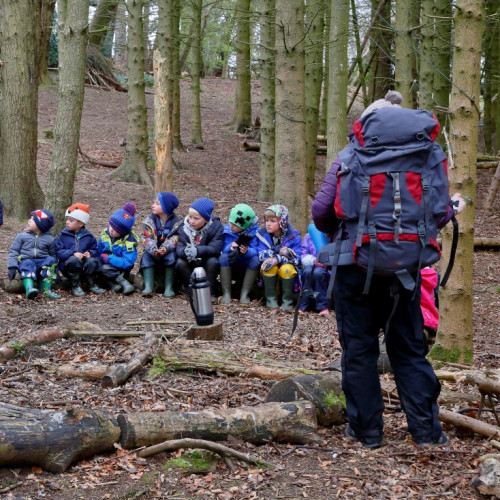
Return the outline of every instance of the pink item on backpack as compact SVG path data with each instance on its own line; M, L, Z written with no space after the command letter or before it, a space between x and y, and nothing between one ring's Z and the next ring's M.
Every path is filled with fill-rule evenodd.
M439 321L439 312L436 306L435 295L435 290L438 285L438 276L437 272L434 268L428 267L421 270L421 275L422 279L421 286L421 308L424 321L424 326L430 328L435 331L437 330Z

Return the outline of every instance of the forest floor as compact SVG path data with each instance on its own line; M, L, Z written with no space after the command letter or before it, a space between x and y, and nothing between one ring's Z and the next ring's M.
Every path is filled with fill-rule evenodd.
M384 447L371 452L344 437L344 425L319 429L323 442L318 449L298 449L284 443L255 446L237 440L228 445L278 465L271 471L239 464L233 472L222 462L211 472L190 476L164 465L179 452L159 454L147 460L138 460L135 454L121 450L80 461L61 474L52 474L35 467L7 467L0 469L0 494L6 498L94 499L159 498L270 499L327 498L418 499L478 499L472 480L477 476L480 456L496 451L487 439L445 425L450 441L449 449L420 450L410 440L403 413L391 405L384 411L385 429ZM21 406L56 411L71 405L107 410L116 415L125 412L174 410L184 411L256 405L264 401L272 382L253 378L230 376L216 373L168 372L154 378L148 375L151 366L145 367L119 389L102 389L99 382L59 376L56 367L67 362L109 364L126 361L133 355L141 341L134 339L114 339L104 336L92 339L72 338L23 349L17 357L2 364L0 375L0 401ZM203 150L189 145L189 81L182 81L183 136L188 152L175 154L179 166L174 175L174 191L181 201L177 213L183 215L196 197L207 196L215 200L217 213L225 223L231 206L244 201L254 207L261 218L267 204L256 200L258 185L258 153L241 151L242 138L225 126L233 114L234 81L206 78L202 83ZM64 289L58 302L41 297L34 301L0 290L0 330L3 343L11 342L26 333L49 328L90 323L103 330L131 329L126 322L154 320L189 320L193 317L185 295L168 300L159 295L144 299L138 291L127 297L109 292L101 296L88 295L77 299ZM301 317L293 342L285 344L292 322L291 313L269 311L256 299L249 307L241 307L238 302L215 308L216 320L223 323L223 347L250 358L293 362L299 367L321 369L341 356L334 315L325 318L311 312ZM500 295L496 290L499 284L500 262L497 252L482 250L474 254L474 369L500 368ZM145 187L109 179L110 169L81 162L77 172L74 200L90 204L92 214L87 228L98 236L111 214L129 200L137 204L137 232L150 209L154 194ZM126 137L126 94L87 88L81 132L81 149L91 157L118 162L125 152L119 141ZM52 144L42 132L53 127L57 103L57 88L51 87L40 91L38 177L45 188ZM496 201L494 213L485 213L482 204L494 171L479 170L475 236L500 237L500 196ZM6 279L7 249L24 224L7 216L0 231L0 279ZM443 382L444 388L481 396L464 384ZM323 177L325 156L318 156L317 189ZM168 325L168 330L183 331L186 325ZM152 117L152 96L148 94L148 113ZM151 330L162 326L142 325L134 328ZM469 404L459 402L449 408L457 410ZM253 99L257 101L260 88L253 86Z

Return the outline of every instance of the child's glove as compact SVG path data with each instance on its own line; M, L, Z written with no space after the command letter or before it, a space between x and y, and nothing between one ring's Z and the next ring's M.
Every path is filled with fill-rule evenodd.
M269 271L271 268L278 264L278 260L274 257L269 257L262 262L261 266L261 270L265 272Z
M451 197L452 203L452 204L456 213L461 213L466 207L466 202L465 200L460 193L456 193Z
M101 259L105 265L106 263L107 265L109 258L109 254L103 254L105 253L101 254Z
M184 252L188 262L192 262L196 260L197 254L198 253L197 249L194 245L190 244L188 244L185 248Z
M279 252L279 254L289 260L294 260L296 257L296 253L293 249L286 247L282 247Z
M13 280L15 277L17 272L17 268L13 267L9 267L11 268L8 268L8 276L9 280Z
M238 247L228 252L228 260L231 265L233 265L237 262L239 255Z

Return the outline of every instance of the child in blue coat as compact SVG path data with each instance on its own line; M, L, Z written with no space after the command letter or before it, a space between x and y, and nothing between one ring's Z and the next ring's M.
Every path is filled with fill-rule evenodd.
M56 272L57 262L55 255L54 239L50 231L54 223L54 216L48 209L40 209L32 212L25 229L16 236L9 250L8 259L8 276L10 280L14 279L17 272L19 272L25 288L27 299L34 299L38 294L38 290L35 286L35 282L39 279L41 292L50 299L59 299L61 296L52 291L51 287L57 276Z
M176 255L175 250L179 239L177 232L182 220L173 212L179 206L179 201L173 193L167 192L159 192L156 197L151 208L152 213L144 220L142 238L145 249L140 265L144 280L143 296L148 296L153 293L155 274L155 268L161 269L165 276L164 296L168 298L175 297L174 282Z
M85 227L88 222L90 217L89 206L82 203L75 203L66 210L66 228L63 229L57 238L55 244L56 256L59 262L58 267L62 274L70 279L72 287L71 291L74 296L80 297L85 295L81 285L81 279L82 275L86 277L90 291L96 294L101 294L106 291L99 287L96 282L100 264L96 238Z
M132 230L135 220L136 208L134 204L129 202L112 214L109 220L109 226L102 231L98 244L98 248L103 264L100 271L103 277L107 279L113 291L119 292L121 291L124 295L128 295L134 292L134 288L126 278L133 267L138 255L137 251L138 237Z
M281 280L282 310L292 310L294 300L294 286L301 260L301 238L299 232L292 227L288 220L288 209L282 205L271 205L265 212L265 226L257 232L259 256L261 263L260 271L263 278L266 301L266 307L273 309L279 308L276 292L276 287L278 276Z
M244 305L250 304L249 295L257 278L260 261L258 255L258 241L255 235L259 229L257 216L252 208L245 204L238 204L230 210L229 221L224 227L224 246L219 260L220 264L220 276L223 295L221 300L221 304L228 304L231 300L232 277L242 280L240 296L240 303Z

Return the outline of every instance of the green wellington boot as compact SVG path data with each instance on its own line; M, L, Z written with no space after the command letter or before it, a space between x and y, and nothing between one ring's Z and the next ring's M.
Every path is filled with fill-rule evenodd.
M173 266L171 267L166 267L165 270L165 280L164 297L168 298L172 298L175 297L174 282L175 274L175 270Z
M251 303L249 296L255 284L258 274L258 270L251 269L247 269L244 276L241 289L240 298L240 304L247 305Z
M289 278L287 279L281 279L282 297L282 304L281 309L285 311L292 310L293 308L294 300L295 296L294 291L294 286L295 278Z
M53 280L46 278L41 281L41 287L40 285L41 293L50 299L55 300L60 299L60 295L51 290L51 287L53 283Z
M222 292L223 294L221 300L221 304L229 304L231 301L232 274L231 267L220 267L220 277Z
M121 274L114 280L121 286L123 295L129 295L133 293L134 291L134 286L125 278L123 274Z
M153 294L154 284L154 266L149 266L151 267L146 267L142 269L143 276L144 282L144 288L142 291L142 295L145 296L150 296Z
M24 278L22 280L25 290L26 294L26 298L30 299L34 299L38 294L38 290L34 285L34 280L30 278Z
M266 307L272 309L278 309L278 302L276 294L276 289L277 275L273 276L263 276L264 290L266 301Z

